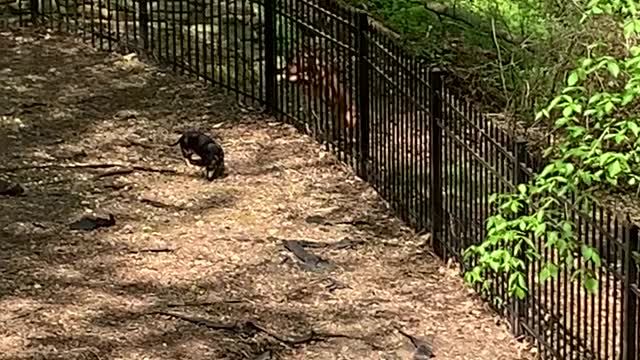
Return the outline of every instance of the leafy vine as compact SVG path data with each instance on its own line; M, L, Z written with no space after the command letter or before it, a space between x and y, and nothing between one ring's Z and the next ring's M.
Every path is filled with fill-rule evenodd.
M618 190L640 192L640 119L636 116L640 98L640 20L635 0L591 0L586 5L583 20L613 27L614 34L608 39L586 46L584 57L578 60L574 69L568 74L565 88L546 107L536 114L536 119L546 118L554 122L554 130L560 139L547 148L544 155L547 165L526 184L519 184L516 192L509 194L494 194L490 200L497 210L487 221L487 233L484 242L466 249L464 256L467 263L473 265L465 274L466 283L480 286L484 293L490 290L493 279L505 276L508 280L508 294L523 299L528 290L525 272L527 262L541 260L541 250L535 244L539 242L557 256L545 259L537 275L540 282L556 276L562 271L567 271L589 291L597 291L598 283L595 272L587 265L600 266L601 260L597 250L575 240L576 226L570 215L572 210L588 210L596 192Z

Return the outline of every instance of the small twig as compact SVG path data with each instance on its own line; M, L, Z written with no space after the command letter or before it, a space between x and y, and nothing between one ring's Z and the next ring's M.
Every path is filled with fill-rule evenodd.
M121 169L111 170L101 174L95 176L93 180L97 179L111 176L124 175L128 174L133 173L133 169L129 169L125 168L126 169Z
M144 198L139 201L141 202L158 208L169 209L180 209L182 208L171 204L166 204L155 200Z
M426 341L422 340L403 331L400 326L395 325L398 332L409 339L414 347L417 355L421 358L425 357L428 358L434 357L433 352L433 346L431 341Z
M163 315L183 320L197 325L201 325L211 329L220 330L238 331L239 327L237 323L218 323L205 319L197 317L193 317L186 315L173 312L159 311L153 311L145 314L152 315Z
M139 146L148 149L153 149L154 147L153 145L145 144L141 142L139 142L135 140L129 139L128 141L130 145L135 146Z
M156 249L147 249L133 250L129 250L130 255L131 254L144 253L158 253L169 252L173 252L179 249L180 248L171 249L173 248L160 248Z
M313 341L325 341L331 338L346 338L368 342L364 338L354 337L344 334L327 333L310 330L307 334L299 336L287 336L278 334L262 326L251 321L240 323L235 322L229 323L219 323L198 317L194 317L179 313L163 311L154 311L145 314L152 315L163 315L183 320L197 325L201 325L214 330L225 330L240 333L253 329L263 333L273 338L279 342L286 345L291 346L301 345Z
M107 168L118 167L125 168L121 171L131 170L161 173L167 173L176 174L177 170L167 169L161 169L137 165L131 166L132 165L113 163L105 163L87 164L83 163L67 164L62 164L54 163L52 164L44 164L12 167L6 168L0 168L0 172L12 172L21 170L40 169L54 168L65 169L72 169L93 168L97 169L102 168Z
M10 318L6 320L6 322L15 320L20 319L27 316L31 315L37 312L38 312L44 308L43 305L32 310L25 311Z
M221 299L223 300L215 301L198 302L186 303L169 303L164 305L170 308L185 307L195 307L208 306L219 305L220 303L231 304L244 303L250 300L238 299Z

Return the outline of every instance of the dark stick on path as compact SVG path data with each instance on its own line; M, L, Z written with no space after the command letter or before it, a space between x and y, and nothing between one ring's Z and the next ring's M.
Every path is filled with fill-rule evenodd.
M183 320L197 325L204 326L210 329L232 331L238 333L249 333L257 331L265 334L273 338L279 342L286 345L293 346L300 345L314 341L325 341L332 338L344 338L356 340L366 341L368 340L358 337L353 337L348 335L319 332L313 330L307 331L305 335L295 336L281 335L277 333L251 321L225 323L213 321L199 317L174 312L162 311L154 311L145 314L150 315L163 315Z
M102 168L106 168L119 167L124 169L117 171L126 171L130 170L130 172L137 171L177 174L177 170L156 168L143 166L114 163L104 163L88 164L84 163L68 164L61 164L55 163L53 164L44 164L20 166L5 168L0 168L0 172L11 172L23 170L56 168L61 169L72 169L93 168L97 169Z

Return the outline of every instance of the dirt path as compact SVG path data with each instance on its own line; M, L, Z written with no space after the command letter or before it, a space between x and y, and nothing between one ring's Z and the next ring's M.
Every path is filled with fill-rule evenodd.
M307 137L286 126L237 109L233 98L207 90L197 83L160 72L141 63L97 51L56 33L0 33L0 167L6 169L40 164L121 163L176 171L167 173L136 171L126 174L95 177L115 169L62 168L0 170L0 178L20 182L26 189L25 196L0 198L0 359L256 359L343 359L411 359L412 344L396 330L434 339L437 359L516 359L531 355L462 284L457 272L419 249L421 240L394 218L377 195ZM165 146L177 139L176 131L198 126L218 135L225 149L229 176L210 183L182 162L178 149ZM333 243L346 239L341 246L308 249L328 262L314 271L302 268L281 243L286 239ZM116 226L89 232L70 231L68 224L90 211L100 215L115 214Z

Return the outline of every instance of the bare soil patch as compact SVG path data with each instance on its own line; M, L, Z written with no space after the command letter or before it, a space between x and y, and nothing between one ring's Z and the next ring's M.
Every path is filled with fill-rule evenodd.
M195 81L168 74L134 59L97 51L63 34L24 31L0 33L0 168L0 179L18 182L26 189L22 196L0 196L0 359L213 359L279 359L411 359L413 348L409 340L397 330L432 340L438 359L519 359L533 356L526 345L513 340L507 329L463 285L458 273L422 249L422 240L397 220L376 193L311 139L274 120L238 109L232 96L210 90ZM196 170L185 167L177 147L167 147L187 127L198 127L218 136L226 152L228 176L210 183ZM72 231L68 225L87 214L115 215L116 225L89 232ZM317 267L305 268L284 244L284 240L300 240L329 245L304 248L321 259ZM76 165L120 164L124 167L96 168Z

